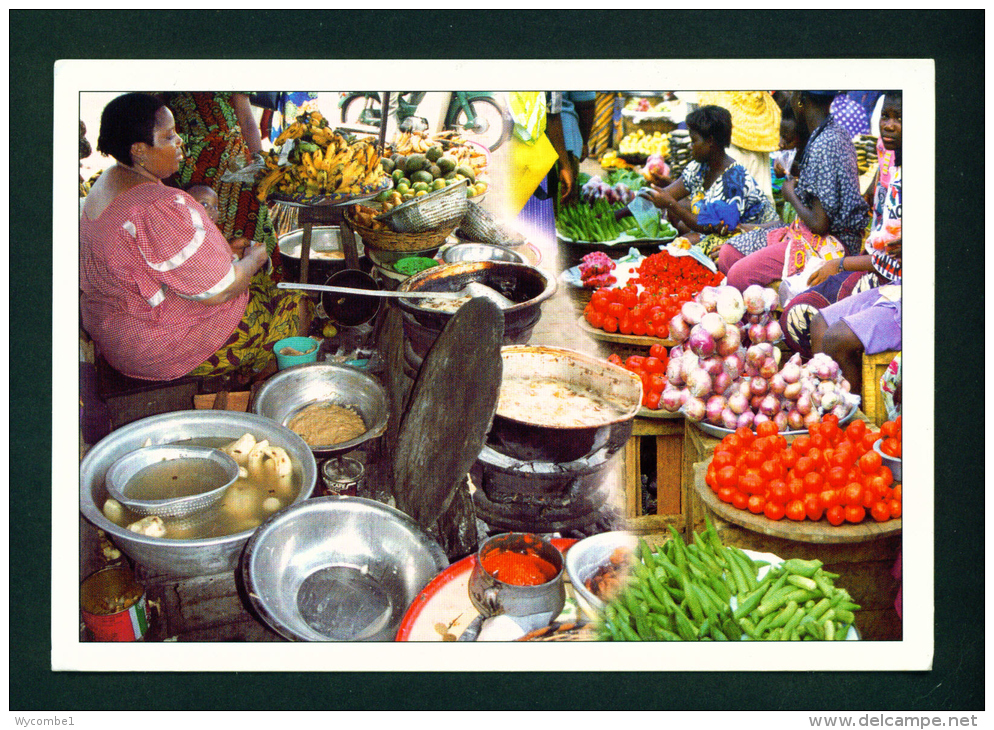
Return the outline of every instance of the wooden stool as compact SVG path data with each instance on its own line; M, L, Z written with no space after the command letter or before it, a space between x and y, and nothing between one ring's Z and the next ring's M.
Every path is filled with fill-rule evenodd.
M874 355L863 355L862 362L862 393L861 410L878 426L882 425L887 419L887 414L880 387L880 379L887 368L900 351L885 351Z
M202 378L187 376L168 381L150 381L128 377L111 367L97 348L95 365L97 373L97 395L108 407L112 428L118 428L128 423L150 416L168 412L193 408L193 397L201 387Z
M647 418L635 417L632 434L625 448L625 483L626 515L636 532L664 530L666 524L673 524L679 529L683 529L683 508L688 502L682 478L684 450L685 427L683 418ZM652 438L655 443L656 465L657 501L656 515L651 516L642 514L641 465L642 438Z

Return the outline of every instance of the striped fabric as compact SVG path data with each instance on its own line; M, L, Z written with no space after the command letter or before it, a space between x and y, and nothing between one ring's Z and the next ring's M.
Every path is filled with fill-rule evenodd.
M613 92L597 92L595 103L595 113L593 125L588 145L589 155L598 156L602 154L610 147L613 122L614 106L614 101L617 94Z

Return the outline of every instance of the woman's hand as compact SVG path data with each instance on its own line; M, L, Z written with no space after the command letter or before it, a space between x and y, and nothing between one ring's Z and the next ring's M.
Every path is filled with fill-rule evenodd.
M797 179L787 174L781 188L783 196L787 201L794 205L797 199L795 189Z
M886 243L885 248L887 254L894 258L900 259L902 250L902 238L897 239Z
M825 262L819 269L812 273L807 282L809 287L817 286L825 281L832 276L836 275L842 271L842 258L830 260Z
M787 173L779 159L774 164L774 172L777 177L786 177Z
M251 246L253 242L245 237L241 236L232 239L228 242L232 252L234 260L239 260L243 258L247 249Z
M673 196L665 190L654 186L647 188L642 188L639 193L650 200L657 208L666 209L677 206L677 202Z

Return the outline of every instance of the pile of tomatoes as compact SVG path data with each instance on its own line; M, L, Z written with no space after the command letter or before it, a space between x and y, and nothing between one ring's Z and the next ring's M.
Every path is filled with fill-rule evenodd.
M623 367L639 376L643 384L642 406L654 410L659 408L660 397L667 384L665 373L669 360L669 356L665 346L659 343L651 345L648 356L631 355L624 360L617 354L613 353L607 358L610 362Z
M672 256L664 251L646 257L637 269L637 277L623 287L596 289L584 310L584 318L593 327L610 333L667 338L669 334L669 321L678 313L685 302L691 300L706 286L716 286L724 280L724 275L712 272L689 256Z
M797 436L789 446L772 422L761 423L754 432L744 427L725 437L716 448L704 480L723 502L773 520L818 521L824 517L832 526L862 522L868 515L879 522L901 517L902 509L901 485L894 482L891 472L872 445L881 438L882 431L870 431L865 421L855 420L843 429L835 416L829 414L808 428L808 434Z
M901 416L898 416L894 421L887 421L882 424L880 431L882 441L880 449L886 455L894 458L901 459L902 453Z

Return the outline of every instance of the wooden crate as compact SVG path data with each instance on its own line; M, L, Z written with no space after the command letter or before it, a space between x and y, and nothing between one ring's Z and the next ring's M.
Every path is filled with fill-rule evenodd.
M869 418L874 423L879 426L887 420L887 415L880 387L880 380L887 368L900 351L886 351L873 355L863 355L862 362L862 394L861 409Z

